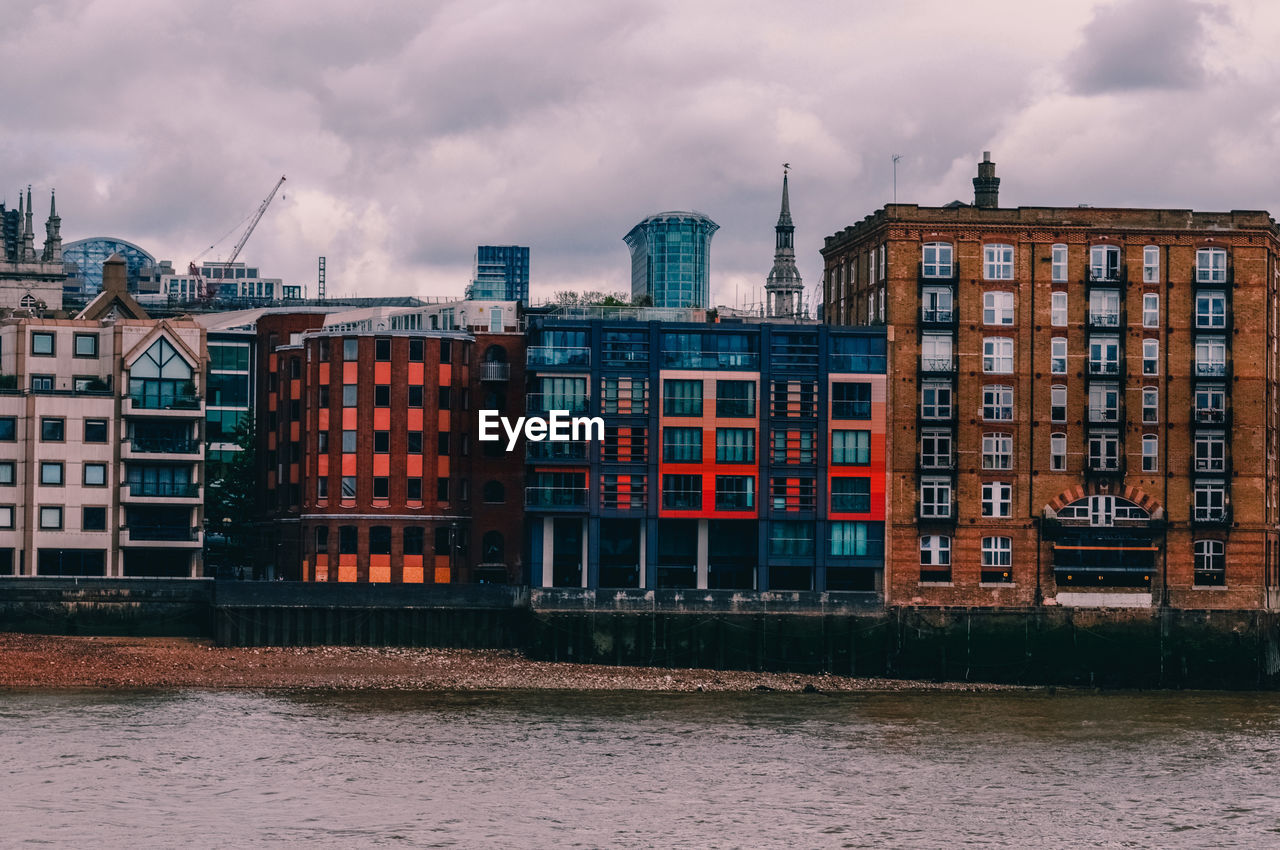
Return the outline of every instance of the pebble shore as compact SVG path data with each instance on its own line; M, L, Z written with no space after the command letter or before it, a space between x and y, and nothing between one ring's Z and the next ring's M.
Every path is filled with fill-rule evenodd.
M514 652L481 650L337 647L220 648L207 641L172 638L74 637L0 633L0 688L126 688L406 690L457 691L500 690L653 691L657 692L806 691L834 692L928 690L961 691L1011 689L1007 686L781 673L609 666L531 661Z

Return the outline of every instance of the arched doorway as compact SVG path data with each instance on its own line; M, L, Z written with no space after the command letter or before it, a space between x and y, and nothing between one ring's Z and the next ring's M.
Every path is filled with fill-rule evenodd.
M1056 509L1045 508L1046 535L1052 540L1055 581L1060 589L1076 587L1151 588L1159 547L1155 542L1156 524L1154 517L1159 509L1124 496L1103 492L1096 492L1082 495Z

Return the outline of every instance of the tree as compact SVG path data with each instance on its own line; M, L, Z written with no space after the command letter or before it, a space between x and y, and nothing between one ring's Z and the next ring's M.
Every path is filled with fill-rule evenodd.
M246 414L233 432L233 441L239 448L229 460L209 466L210 475L206 493L205 518L206 540L218 540L222 545L215 547L212 542L207 546L211 565L225 574L243 567L252 567L255 544L255 526L258 514L257 502L256 434L253 417Z

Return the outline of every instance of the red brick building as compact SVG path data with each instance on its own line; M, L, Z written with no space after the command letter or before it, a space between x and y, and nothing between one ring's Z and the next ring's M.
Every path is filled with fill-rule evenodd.
M485 453L473 437L477 407L493 407L517 417L523 409L522 385L525 346L512 303L509 316L449 329L422 329L415 313L385 321L343 321L343 315L297 314L266 315L257 320L260 351L258 434L263 493L272 531L264 557L275 562L278 576L309 581L421 583L461 581L517 581L521 579L523 457L506 453Z
M1275 605L1280 553L1277 471L1277 285L1280 232L1267 212L998 206L998 181L988 157L979 167L974 203L934 207L893 203L825 240L824 313L827 323L890 326L890 514L886 545L886 601L890 604L1017 606L1042 604L1255 608Z

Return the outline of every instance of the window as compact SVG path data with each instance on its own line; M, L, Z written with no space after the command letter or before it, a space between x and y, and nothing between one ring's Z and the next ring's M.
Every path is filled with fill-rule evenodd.
M1089 296L1089 310L1088 321L1091 327L1098 328L1118 328L1120 324L1120 310L1121 306L1120 293L1116 290L1102 290L1094 289Z
M339 526L339 555L355 555L358 551L358 526Z
M344 408L349 408L356 407L358 402L358 385L354 384L344 384L342 387L342 403Z
M1066 467L1066 446L1067 438L1065 433L1057 432L1050 435L1050 469L1053 471L1065 471Z
M408 388L408 407L415 408L419 408L423 407L424 401L424 387L417 385L410 385ZM502 405L495 405L495 409L501 409Z
M377 338L375 341L375 360L381 362L389 362L391 359L391 340L386 338Z
M1118 384L1110 383L1101 384L1095 383L1089 386L1088 407L1088 421L1094 423L1115 423L1119 421L1120 390Z
M1051 374L1067 374L1067 338L1056 337L1051 339Z
M982 516L1002 518L1011 516L1011 484L1003 482L983 482L982 487Z
M1067 421L1067 388L1062 385L1051 386L1050 399L1050 416L1051 422L1059 423Z
M30 387L32 392L53 392L55 385L55 380L53 375L31 375Z
M342 451L345 453L353 453L357 451L357 430L345 430L340 433L342 433Z
M951 546L951 537L942 535L928 535L920 537L921 582L937 581L950 582Z
M1226 484L1221 481L1197 481L1194 488L1193 517L1196 521L1205 522L1223 522L1226 518Z
M1012 292L995 291L993 292L985 292L983 298L983 324L988 325L1010 326L1014 324L1014 296Z
M740 381L718 380L716 384L716 417L755 417L755 383L751 381Z
M1014 342L1011 338L993 337L986 337L983 342L983 371L990 374L1013 374Z
M1158 246L1151 245L1143 247L1143 283L1154 283L1159 282L1160 250Z
M951 287L942 287L935 286L923 288L921 295L921 318L923 322L940 323L950 323L953 318L953 295Z
M95 358L98 357L98 336L95 334L84 334L76 333L73 338L73 349L75 357Z
M1115 281L1120 279L1120 250L1118 246L1096 245L1090 248L1090 275L1092 279L1104 281Z
M63 486L64 467L62 462L46 462L40 462L40 481L41 485L50 486Z
M701 416L703 408L703 382L698 380L665 380L663 384L663 411L666 416Z
M86 486L105 486L107 482L107 465L104 463L98 463L88 462L83 465L83 484Z
M14 515L15 509L13 505L4 505L0 507L0 528L6 529L10 529L14 527Z
M702 432L700 428L692 427L668 427L663 429L663 460L667 462L700 463L702 459Z
M778 557L812 557L815 552L815 524L810 522L792 520L784 521L774 520L770 524L769 554Z
M437 500L440 502L448 502L450 499L450 480L446 477L437 477Z
M1112 432L1090 433L1088 440L1088 469L1104 472L1117 472L1120 468L1119 441L1119 434Z
M920 456L920 464L923 469L950 469L953 463L952 435L950 430L938 430L926 429L921 431Z
M832 418L839 419L871 419L871 385L867 383L836 382L832 384Z
M953 340L951 334L923 333L921 337L921 369L926 372L951 372L954 368L953 353Z
M448 339L442 339L440 342L440 363L451 363L452 359L452 341ZM449 328L453 329L452 311L445 311L450 314L448 321Z
M884 532L882 524L854 521L837 521L829 524L830 536L830 555L834 557L863 557L882 558L884 550Z
M1227 279L1227 258L1225 249L1199 249L1197 253L1196 276L1197 282L1206 283L1225 283Z
M702 505L701 475L664 475L662 488L663 492L663 508L671 510L700 510Z
M1154 435L1144 435L1142 438L1142 471L1147 472L1157 472L1159 468L1158 455L1158 436Z
M772 447L771 462L778 464L809 464L814 462L814 431L797 431L775 430L772 434Z
M45 332L33 331L31 335L31 352L33 356L55 356L55 334L51 332Z
M1144 387L1142 390L1142 422L1145 424L1153 424L1159 422L1159 391L1157 387Z
M452 409L451 387L447 386L440 386L438 389L438 410L448 410ZM575 382L575 389L580 389L582 393L574 393L585 400L585 382ZM575 410L580 408L574 407Z
M983 418L987 421L1012 421L1014 416L1013 388L1009 386L989 385L983 387Z
M1225 376L1227 371L1225 337L1201 337L1196 340L1195 349L1195 374L1199 376Z
M1194 544L1194 583L1198 586L1222 586L1225 582L1225 544L1219 540L1196 540Z
M1064 292L1053 292L1051 295L1051 325L1055 327L1066 327L1068 323L1068 293Z
M46 417L41 419L41 442L63 442L65 438L65 422L64 418Z
M422 500L423 486L423 479L416 477L406 479L406 498L408 501L419 502Z
M1144 328L1158 328L1160 323L1159 318L1159 295L1154 293L1146 293L1143 295L1142 308L1142 323Z
M345 501L351 501L356 498L357 490L357 480L356 476L342 476L340 484L341 490L341 499Z
M1089 361L1088 365L1089 373L1093 375L1118 375L1120 371L1120 344L1119 337L1098 335L1092 335L1089 339Z
M951 278L953 274L953 246L949 243L942 243L937 242L923 244L922 273L925 278Z
M920 515L921 519L934 518L950 518L952 511L952 483L950 478L943 478L923 477L920 484Z
M717 510L749 510L754 508L755 478L750 476L715 476L715 506Z
M833 430L832 435L832 465L865 465L870 463L870 449L871 435L869 431L863 430Z
M1225 435L1217 432L1207 433L1202 432L1197 434L1194 443L1194 471L1199 472L1224 472L1226 468L1226 448Z
M389 431L374 431L374 453L383 454L389 453L390 447L389 445L390 439Z
M106 507L84 507L82 510L82 531L106 531Z
M1054 244L1052 247L1051 260L1051 280L1054 282L1066 282L1068 279L1068 247L1064 244Z
M437 455L444 457L450 455L450 432L439 432L437 443Z
M343 361L354 361L358 359L359 340L355 338L347 338L343 340Z
M1225 422L1226 418L1225 413L1226 394L1225 387L1220 385L1202 385L1196 387L1194 402L1194 414L1197 422Z
M1142 375L1154 376L1159 374L1159 343L1157 339L1148 338L1143 340L1142 347Z
M14 486L16 483L16 463L13 461L0 461L0 486Z
M1006 244L986 244L984 248L984 276L986 280L1013 280L1013 246Z
M39 516L39 527L44 530L60 530L63 525L63 510L61 506L41 506Z
M385 408L390 406L390 385L375 385L374 390L374 403L375 407Z
M1008 537L983 537L982 542L982 560L981 583L1006 583L1012 581L1011 572L1011 561L1012 539Z
M4 441L11 442L16 440L16 418L11 416L0 417L0 441Z
M409 351L408 358L410 362L423 362L425 353L425 341L419 338L417 339L410 339L409 344Z
M89 443L106 443L108 434L107 420L103 419L84 419L84 442Z
M836 513L847 513L863 514L871 512L871 478L831 478L831 510Z
M1225 292L1217 291L1196 293L1195 320L1195 328L1222 329L1226 327L1226 299Z
M316 499L322 501L327 500L329 495L328 488L329 480L327 476L317 478L317 486Z
M372 480L372 497L375 499L385 500L389 498L389 478L385 476L375 476Z
M932 382L925 381L921 386L921 419L950 419L952 415L952 388L950 383Z
M755 463L755 429L739 428L716 428L716 462L721 463Z
M1012 469L1013 463L1013 435L1002 433L987 433L982 436L982 468L990 470L1005 470Z

